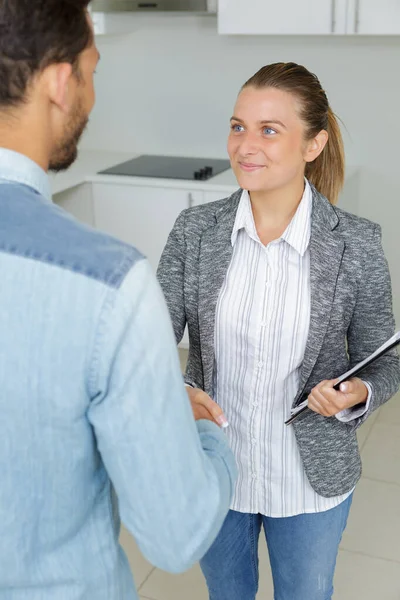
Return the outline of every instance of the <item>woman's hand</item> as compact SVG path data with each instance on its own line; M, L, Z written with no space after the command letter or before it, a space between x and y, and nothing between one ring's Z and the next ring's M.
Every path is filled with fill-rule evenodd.
M187 386L187 392L191 403L194 416L196 420L205 419L209 420L224 428L228 427L228 422L222 410L217 403L212 400L205 392L197 388L192 388Z
M354 378L340 385L340 391L336 391L333 387L338 380L323 381L312 390L308 398L308 407L315 412L327 417L331 417L345 410L353 407L361 403L365 403L368 397L368 389L360 378Z

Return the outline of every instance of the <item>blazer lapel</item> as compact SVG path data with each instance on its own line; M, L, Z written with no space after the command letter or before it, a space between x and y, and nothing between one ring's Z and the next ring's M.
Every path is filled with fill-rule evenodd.
M240 190L231 196L226 204L215 216L215 223L202 234L200 245L199 270L199 291L198 310L204 390L208 395L212 393L214 359L214 337L215 315L218 298L231 260L233 250L231 240L231 236L242 191Z
M310 327L304 358L300 374L300 382L299 391L294 403L295 404L299 401L319 355L330 318L337 280L345 246L344 241L334 230L338 223L337 213L327 199L313 189L313 202L310 247L310 272L311 304Z

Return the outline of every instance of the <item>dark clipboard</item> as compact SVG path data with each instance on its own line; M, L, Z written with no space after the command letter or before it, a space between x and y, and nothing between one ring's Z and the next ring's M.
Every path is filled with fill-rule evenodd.
M376 361L393 348L400 344L400 331L397 331L391 338L365 359L356 365L351 369L339 377L337 382L334 387L334 389L339 390L340 384L359 374L367 367ZM295 421L296 419L308 409L307 400L308 395L292 412L291 416L285 421L285 425L289 425Z

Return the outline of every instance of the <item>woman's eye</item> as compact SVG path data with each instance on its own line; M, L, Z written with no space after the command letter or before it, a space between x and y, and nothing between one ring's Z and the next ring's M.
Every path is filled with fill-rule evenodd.
M273 135L277 133L275 130L269 127L264 127L263 130L264 134L269 135Z
M238 124L232 124L231 127L232 131L236 132L240 132L244 130L243 126Z

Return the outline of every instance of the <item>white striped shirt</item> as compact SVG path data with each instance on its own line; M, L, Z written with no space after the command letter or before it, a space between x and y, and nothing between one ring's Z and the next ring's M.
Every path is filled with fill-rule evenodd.
M285 517L328 510L340 504L349 494L331 498L320 497L313 489L307 479L296 442L293 428L284 425L299 386L299 375L305 351L310 321L310 262L309 245L311 229L312 195L310 186L307 181L303 198L291 222L281 237L265 246L261 243L256 230L248 192L243 192L232 234L233 255L217 305L215 328L214 398L224 411L230 423L227 434L239 468L239 475L232 509L240 512L261 514L273 517Z

